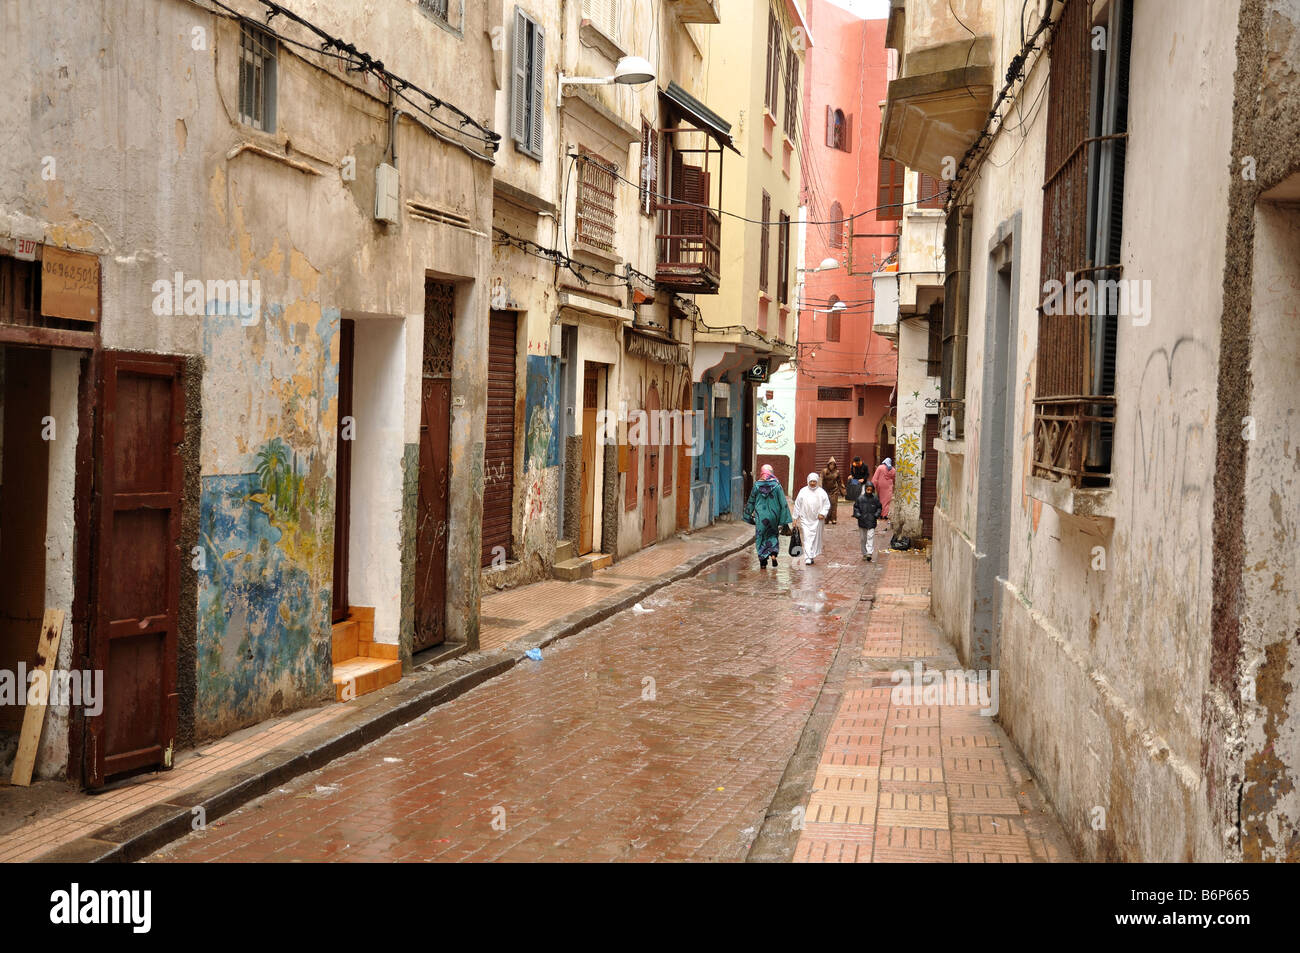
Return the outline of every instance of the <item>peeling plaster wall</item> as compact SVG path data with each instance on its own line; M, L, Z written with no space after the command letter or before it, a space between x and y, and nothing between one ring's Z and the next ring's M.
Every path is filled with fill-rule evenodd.
M491 168L401 118L394 137L402 196L469 219L472 231L403 216L399 226L375 222L373 172L389 145L383 90L374 78L304 62L286 45L279 52L276 131L261 133L237 121L239 26L180 0L100 1L75 6L4 5L0 35L6 95L0 103L3 128L30 130L25 147L0 157L0 243L18 234L97 254L102 265L104 347L203 356L200 494L194 501L207 567L181 594L184 618L197 603L197 670L178 679L195 681L194 741L219 735L272 714L332 697L330 643L339 314L384 316L406 330L383 372L398 383L373 431L380 458L409 463L419 430L420 363L426 274L458 283L453 396L461 399L451 422L451 538L478 543L488 298L475 281L487 272ZM311 0L296 11L477 116L491 116L495 91L489 24L500 20L500 5L466 4L463 37L438 28L409 1L384 0L358 12ZM400 495L394 483L377 500L357 499L362 533L402 557L374 576L361 560L362 593L372 584L381 638L409 628L414 536L410 501L414 474L409 467ZM184 279L258 281L261 313L246 326L233 316L166 314L170 297L153 286L178 274ZM477 634L478 561L463 544L449 553L448 638L473 643ZM237 0L232 5L261 21L261 4ZM45 155L56 161L54 178L40 176ZM340 174L355 159L355 179ZM275 29L296 30L280 18Z
M968 196L974 205L964 455L941 465L940 507L936 517L934 611L951 639L967 650L971 612L989 599L1000 616L1001 720L1040 778L1082 855L1099 859L1214 860L1226 849L1213 826L1203 763L1202 710L1209 688L1215 402L1207 383L1217 368L1227 202L1235 12L1230 5L1197 0L1181 4L1139 3L1135 8L1122 258L1125 277L1150 282L1149 324L1120 321L1117 369L1118 404L1110 509L1114 517L1097 522L1070 517L1029 495L1037 343L1042 198L1036 184L1043 182L1046 109L1032 114L1026 137L1002 135ZM991 355L984 353L989 252L1000 224L1021 212L1019 294L1012 315L1017 355L1009 570L990 592L971 591L973 557L1000 543L972 538L972 520L980 494L980 453L991 438L974 409L983 406ZM1039 66L1021 95L1033 103L1048 73ZM998 22L1014 24L1020 6L1005 0ZM1016 43L998 42L1000 76ZM1187 142L1188 129L1196 129L1196 148L1169 146ZM1105 811L1104 829L1093 827L1096 807Z
M1218 368L1218 419L1216 456L1214 557L1216 566L1210 669L1213 691L1206 705L1204 759L1210 784L1208 801L1225 836L1247 861L1300 861L1300 798L1295 787L1300 774L1300 677L1300 572L1297 568L1297 514L1300 510L1300 413L1294 375L1300 360L1296 317L1300 304L1300 212L1295 200L1300 161L1300 7L1292 0L1243 0L1239 16L1229 212L1223 287L1222 346ZM1287 204L1273 200L1279 186L1292 197Z

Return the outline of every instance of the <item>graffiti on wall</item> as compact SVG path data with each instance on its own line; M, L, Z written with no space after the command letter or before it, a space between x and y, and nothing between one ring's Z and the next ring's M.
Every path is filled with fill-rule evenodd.
M559 401L559 379L556 370L557 362L554 358L530 354L527 358L527 371L525 395L526 468L530 471L559 465L559 435L556 425Z

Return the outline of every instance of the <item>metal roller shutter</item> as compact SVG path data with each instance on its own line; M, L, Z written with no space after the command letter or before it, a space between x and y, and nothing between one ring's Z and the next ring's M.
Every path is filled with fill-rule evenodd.
M484 459L484 493L482 527L482 566L490 565L497 546L503 548L506 558L511 558L516 396L516 317L514 313L493 311L490 316L488 352L488 385Z
M847 472L847 466L849 459L849 418L819 418L817 422L815 468L819 474L823 471L830 457L834 456L838 469L843 473ZM799 486L802 486L807 474L800 474Z

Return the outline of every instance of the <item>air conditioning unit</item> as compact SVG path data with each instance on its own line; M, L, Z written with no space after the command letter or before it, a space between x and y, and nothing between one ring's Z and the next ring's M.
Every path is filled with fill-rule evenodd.
M387 164L381 164L376 168L375 179L375 219L392 225L400 222L399 188L399 174L396 168Z

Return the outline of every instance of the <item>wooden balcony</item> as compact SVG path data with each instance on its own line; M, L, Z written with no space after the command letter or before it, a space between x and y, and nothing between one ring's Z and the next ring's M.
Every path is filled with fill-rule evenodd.
M660 230L657 236L657 258L656 281L661 286L677 292L700 294L717 294L720 283L720 243L721 217L712 209L701 209L694 204L668 202L656 204Z

